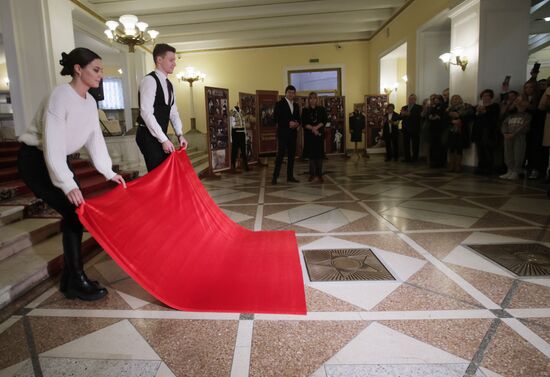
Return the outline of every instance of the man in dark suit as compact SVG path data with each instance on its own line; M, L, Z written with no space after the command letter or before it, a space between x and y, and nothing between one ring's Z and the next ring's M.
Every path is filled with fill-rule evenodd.
M404 150L404 162L414 162L418 161L420 136L422 107L416 104L417 97L414 93L408 96L408 105L401 107L400 117L402 120L403 144ZM411 155L411 144L412 146L412 158Z
M398 160L399 152L398 153L399 130L398 125L400 120L399 115L394 111L395 105L391 103L387 105L385 119L384 117L383 137L385 142L386 148L386 157L385 161L389 161L393 158L396 162Z
M287 182L300 182L294 176L293 171L296 149L297 129L300 125L300 112L298 104L294 102L296 91L295 86L289 85L285 90L285 98L276 103L273 116L274 121L277 126L277 155L272 180L272 184L276 184L278 179L283 159L286 153L288 157L287 166Z

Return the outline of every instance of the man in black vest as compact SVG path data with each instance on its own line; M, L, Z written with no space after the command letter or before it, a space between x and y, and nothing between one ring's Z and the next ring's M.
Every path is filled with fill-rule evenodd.
M145 160L147 170L151 171L159 165L176 149L167 136L168 123L171 122L180 144L184 150L188 145L182 133L182 123L176 106L173 87L166 75L173 73L176 63L175 48L166 44L156 44L152 53L157 68L142 79L139 90L139 100L140 114L137 120L139 125L136 135L136 141Z
M277 155L272 180L272 184L276 184L278 179L284 155L288 153L287 170L287 182L300 182L294 176L293 171L296 149L297 129L300 125L300 112L298 104L294 102L296 91L295 86L289 85L285 90L285 98L276 103L273 116L274 120L277 125Z
M417 97L414 93L408 96L408 105L401 107L400 117L402 120L403 144L404 150L404 162L416 162L418 159L419 151L421 120L422 107L416 104ZM412 158L411 155L411 143L412 145Z

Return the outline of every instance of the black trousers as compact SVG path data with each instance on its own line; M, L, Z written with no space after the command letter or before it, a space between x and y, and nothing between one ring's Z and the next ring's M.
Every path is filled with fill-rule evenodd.
M495 150L494 146L492 142L484 141L477 141L476 144L478 156L478 165L476 169L477 173L486 174L492 174L494 169L494 158Z
M323 173L323 158L309 158L309 175L313 177L322 177Z
M65 264L64 267L69 275L82 270L81 243L82 243L83 227L75 211L76 207L70 202L62 190L52 184L44 158L43 152L36 147L23 144L18 155L18 169L21 177L25 183L37 197L41 199L45 202L52 208L62 215L62 220L61 224L63 240L63 247Z
M246 146L246 136L245 131L239 132L234 129L232 131L232 143L231 158L231 162L232 168L235 168L238 152L240 149L243 168L248 171L247 155Z
M403 132L403 137L404 159L407 161L417 161L419 155L420 135L418 132L414 133L407 132ZM411 145L412 147L412 156L411 153Z
M287 169L287 179L294 178L293 167L294 169L294 162L296 150L296 134L286 135L278 138L277 149L277 153L273 175L276 180L279 176L281 167L285 154L288 156Z
M394 160L398 160L399 154L399 148L398 146L399 136L398 132L393 132L391 133L385 137L386 151L386 159L389 160L393 158Z
M148 172L149 172L161 164L167 157L168 159L169 154L164 152L162 145L149 131L146 127L142 126L138 126L136 134L136 141L141 152L144 157L145 162Z

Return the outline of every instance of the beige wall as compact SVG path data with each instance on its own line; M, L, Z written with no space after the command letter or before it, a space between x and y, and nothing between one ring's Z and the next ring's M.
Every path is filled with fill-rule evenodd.
M6 84L5 80L8 76L7 69L7 67L5 63L1 64L0 65L0 90L9 90L9 88Z
M197 128L202 131L206 130L205 119L204 86L210 86L228 88L230 92L230 105L235 105L238 100L238 92L254 93L258 90L277 90L282 94L287 84L285 70L291 68L312 69L329 66L342 67L343 93L346 97L346 109L348 113L353 111L353 103L362 102L367 84L367 42L340 43L341 48L337 49L335 44L324 44L282 47L187 53L182 54L174 73L178 72L188 66L192 66L197 69L206 73L207 77L204 83L198 82L194 83L194 97ZM175 83L177 104L186 130L189 129L189 84L185 82L181 83L177 82L174 74L171 79ZM320 63L312 64L308 63L310 58L318 58Z
M408 79L407 92L410 93L414 91L416 86L416 60L417 38L417 29L444 10L451 8L460 3L462 0L416 0L402 12L389 24L375 36L371 40L368 45L368 54L369 58L368 65L368 88L370 92L376 92L379 87L379 61L382 56L403 43L407 42L407 71Z

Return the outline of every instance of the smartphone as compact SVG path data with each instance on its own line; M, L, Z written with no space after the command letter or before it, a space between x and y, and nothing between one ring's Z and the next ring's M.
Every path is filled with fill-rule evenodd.
M539 62L535 62L531 71L532 75L534 73L539 73L539 71L541 64Z
M506 75L504 80L503 83L504 86L509 86L510 81L511 77L510 75Z

